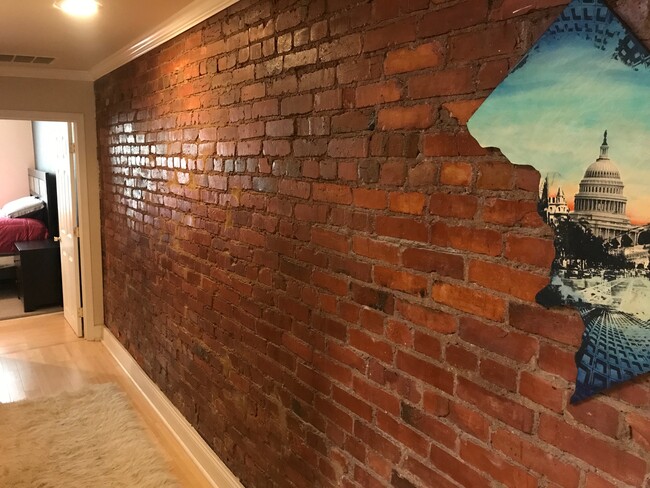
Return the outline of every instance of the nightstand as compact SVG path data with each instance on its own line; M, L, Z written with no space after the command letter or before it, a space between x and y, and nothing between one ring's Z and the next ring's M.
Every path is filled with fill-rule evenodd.
M16 260L18 287L19 296L22 298L25 312L33 311L40 307L62 305L62 287L59 243L48 240L36 241L16 242L15 246L19 253Z

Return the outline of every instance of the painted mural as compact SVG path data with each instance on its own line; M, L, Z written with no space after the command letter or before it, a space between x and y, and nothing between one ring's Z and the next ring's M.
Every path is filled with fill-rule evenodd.
M468 123L469 131L485 147L499 147L512 163L533 165L542 175L538 207L539 213L554 230L556 255L551 272L551 283L537 294L537 301L545 306L572 306L579 311L585 326L582 343L576 354L577 375L575 391L571 401L576 403L615 385L650 371L650 153L650 53L601 0L574 0L501 84L492 93Z

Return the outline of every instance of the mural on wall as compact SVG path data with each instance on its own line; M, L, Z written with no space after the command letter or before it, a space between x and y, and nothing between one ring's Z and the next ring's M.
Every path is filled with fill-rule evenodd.
M487 99L467 124L470 132L485 147L498 147L514 164L531 164L542 174L538 207L541 216L554 229L556 255L551 271L551 283L537 294L537 301L545 306L572 306L579 311L585 326L582 343L576 354L577 376L573 404L612 386L650 371L650 169L650 53L601 0L573 0L535 45Z

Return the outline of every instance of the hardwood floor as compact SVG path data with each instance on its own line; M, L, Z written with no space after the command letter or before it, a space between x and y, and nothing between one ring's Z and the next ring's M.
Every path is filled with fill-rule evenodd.
M4 321L0 321L0 402L9 402L35 398L78 389L88 384L112 382L118 384L127 394L135 410L142 420L153 443L157 445L183 487L199 488L212 486L188 456L156 414L153 409L117 364L101 343L87 341L77 338L65 321L62 313L56 313Z

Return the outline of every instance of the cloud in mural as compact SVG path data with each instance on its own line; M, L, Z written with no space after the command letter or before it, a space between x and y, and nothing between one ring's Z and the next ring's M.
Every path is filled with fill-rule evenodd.
M533 165L543 175L538 210L555 232L556 257L552 266L550 285L538 294L537 301L546 306L573 306L579 311L585 325L582 344L576 354L577 373L574 403L610 387L650 371L650 119L650 54L601 0L573 0L529 52L487 99L467 124L470 132L485 147L498 147L513 163Z

